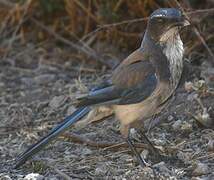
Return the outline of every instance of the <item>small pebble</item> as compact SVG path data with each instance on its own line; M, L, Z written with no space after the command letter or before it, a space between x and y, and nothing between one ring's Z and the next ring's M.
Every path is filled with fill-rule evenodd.
M153 165L153 168L157 169L159 172L164 172L167 173L165 172L169 173L170 171L166 166L165 162L161 161L163 162L158 163Z
M203 113L198 115L198 119L197 120L204 126L208 128L212 127L214 124L213 120L210 116L209 113L208 113L206 108L204 108L203 111Z
M193 170L192 175L194 176L198 176L205 175L209 173L209 168L206 164L202 163L200 163L200 162L196 164L196 168Z
M139 140L137 131L135 130L137 129L131 128L130 131L130 137L134 139Z
M43 180L44 178L45 177L37 173L31 173L29 174L24 177L24 180Z
M166 145L167 142L165 138L161 138L163 139L153 139L154 144L158 146L162 146Z
M147 149L145 149L140 153L142 154L140 154L143 159L147 159L149 152Z
M168 122L170 122L175 118L171 115L169 115L167 119Z
M62 96L57 96L53 97L53 99L49 102L49 106L54 109L57 109L58 108L65 102L66 98L64 95L60 95Z
M182 131L188 132L192 132L193 129L192 124L191 124L187 122L183 122L183 123L180 128L181 128Z
M182 161L186 164L188 164L190 162L191 154L192 153L179 151L178 150L177 155L178 159Z
M208 142L207 147L209 152L210 151L214 151L214 140L212 139L211 138Z
M0 179L3 180L12 180L12 178L8 175L0 174Z
M191 82L185 82L184 87L187 92L190 92L194 90L193 85L193 83Z
M180 130L182 123L182 121L180 120L178 120L174 122L172 126L175 131L176 131Z
M100 166L95 169L95 175L102 176L106 174L108 170L106 165L104 164L100 164Z

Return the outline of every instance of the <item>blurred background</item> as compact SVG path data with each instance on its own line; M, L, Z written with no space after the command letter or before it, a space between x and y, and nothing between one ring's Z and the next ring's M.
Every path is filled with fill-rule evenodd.
M214 179L214 122L214 54L214 0L208 0L74 0L0 0L0 160L0 179L43 179L124 179L154 179L154 176L158 175L157 179ZM119 123L113 118L89 126L80 130L74 127L37 155L18 170L11 169L15 158L28 147L43 137L65 117L71 114L75 109L71 104L76 97L85 93L92 87L99 83L111 73L113 68L130 53L139 47L145 30L148 17L155 9L164 7L179 7L191 21L191 26L183 29L181 33L185 48L185 54L184 58L188 68L188 73L184 73L181 85L167 108L146 128L148 137L162 152L166 157L175 157L174 159L156 164L152 161L149 152L136 135L132 138L138 143L140 152L155 168L139 168L136 164L134 159L119 133Z
M69 48L64 54L66 61L73 61L78 60L87 64L103 65L108 67L112 67L120 61L120 56L124 57L132 50L136 49L140 44L146 25L147 16L156 9L162 7L177 7L184 10L186 14L191 20L192 25L198 29L188 28L188 32L184 34L183 39L185 39L186 57L191 60L199 63L201 58L213 58L213 54L211 48L213 48L213 20L214 2L211 0L187 0L183 1L169 0L110 0L106 1L100 0L16 0L0 0L0 16L1 24L0 31L1 35L0 40L1 44L0 55L4 59L10 57L15 47L18 51L22 51L21 45L26 51L30 50L25 46L30 43L42 48L48 51L47 46L53 45L64 51ZM36 62L31 63L36 64Z

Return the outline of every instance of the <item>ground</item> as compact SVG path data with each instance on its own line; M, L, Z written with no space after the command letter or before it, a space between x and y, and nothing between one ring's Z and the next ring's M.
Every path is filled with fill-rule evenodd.
M132 138L137 142L140 148L138 150L151 166L143 168L139 166L130 151L124 143L119 131L119 124L113 117L101 122L92 124L80 130L76 128L71 128L68 132L35 156L19 169L13 169L14 159L30 145L44 136L47 132L75 109L71 104L73 99L101 81L102 75L109 74L110 71L98 70L92 66L83 66L84 62L78 62L73 56L69 56L69 49L61 50L62 48L39 46L30 43L26 46L18 45L0 61L0 156L1 160L0 167L0 179L28 179L29 174L34 173L38 173L37 179L119 179L190 179L194 180L203 179L214 179L214 133L213 128L214 108L214 100L213 85L214 69L210 67L204 58L200 66L190 65L193 69L196 68L198 73L194 70L190 76L189 82L181 85L165 110L152 121L156 124L149 123L145 130L149 138L165 157L163 160L157 159L139 137L136 131L132 130Z

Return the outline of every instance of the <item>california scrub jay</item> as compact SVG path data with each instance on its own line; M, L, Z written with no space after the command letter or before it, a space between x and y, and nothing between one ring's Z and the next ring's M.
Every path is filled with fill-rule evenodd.
M23 164L27 160L51 141L58 136L72 125L96 111L105 108L111 113L114 113L116 117L120 122L121 126L121 133L138 159L141 165L145 165L145 162L142 157L138 154L129 137L129 132L130 128L138 128L142 127L143 121L151 117L162 109L175 90L180 80L183 68L183 58L184 48L178 31L184 26L189 25L189 23L178 9L172 8L162 8L153 12L149 18L145 34L140 47L126 58L113 72L111 78L105 83L89 92L86 96L77 99L75 104L78 109L50 132L47 136L43 138L38 142L30 147L16 159L16 168Z

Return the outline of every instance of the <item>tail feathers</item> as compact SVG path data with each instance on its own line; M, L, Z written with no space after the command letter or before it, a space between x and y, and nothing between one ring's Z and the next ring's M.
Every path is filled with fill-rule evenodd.
M17 157L16 162L14 168L17 168L23 164L36 153L38 152L45 146L49 143L55 138L61 134L72 125L83 118L83 117L89 113L90 109L89 107L83 107L78 109L73 113L73 114L64 119L65 120L61 123L50 132L47 136L43 138L39 141L31 146L23 153Z

